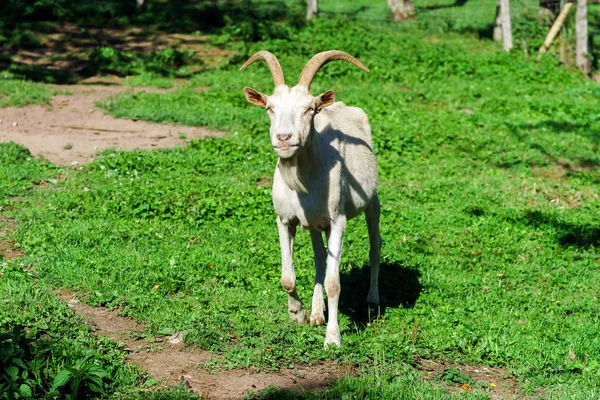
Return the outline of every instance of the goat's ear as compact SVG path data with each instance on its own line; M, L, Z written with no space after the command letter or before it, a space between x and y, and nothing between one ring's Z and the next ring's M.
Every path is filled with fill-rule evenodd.
M248 87L245 87L243 90L246 98L249 102L253 104L264 108L266 105L267 101L267 97L266 95Z
M325 107L327 107L331 105L335 102L336 96L334 90L328 90L315 98L315 105L317 110L319 110Z

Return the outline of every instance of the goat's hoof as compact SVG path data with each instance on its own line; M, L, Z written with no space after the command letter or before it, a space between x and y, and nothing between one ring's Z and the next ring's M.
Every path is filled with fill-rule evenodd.
M306 324L307 320L306 309L303 308L299 310L289 310L288 313L291 319L299 323L300 324Z
M317 314L315 315L311 315L310 320L310 324L314 326L319 326L324 325L325 321L323 314Z

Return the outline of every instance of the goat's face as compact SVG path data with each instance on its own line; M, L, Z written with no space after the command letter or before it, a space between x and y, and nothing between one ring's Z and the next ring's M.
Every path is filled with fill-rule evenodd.
M306 87L298 85L290 89L287 85L280 85L275 88L273 95L269 96L247 87L244 90L245 97L252 104L265 108L271 121L270 136L273 147L278 156L284 159L293 157L305 146L310 143L310 139L313 126L313 119L319 111L335 102L335 93L332 89L316 97L311 95Z
M269 96L247 87L244 90L245 97L251 103L266 109L271 120L271 127L270 132L272 145L279 157L285 159L293 157L304 147L310 143L314 117L321 109L335 103L335 92L330 90L314 98L309 92L310 86L318 70L328 62L336 60L343 60L351 63L366 71L369 71L362 63L347 53L336 50L322 52L312 57L303 69L298 80L298 84L290 89L285 83L283 72L277 58L270 52L264 50L256 53L245 62L240 69L244 69L256 61L265 61L268 65L274 81L275 87L273 95Z

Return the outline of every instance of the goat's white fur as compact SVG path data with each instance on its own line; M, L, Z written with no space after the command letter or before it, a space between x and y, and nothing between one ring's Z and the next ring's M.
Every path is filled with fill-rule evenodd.
M244 90L248 100L267 109L271 120L271 141L279 157L274 176L272 197L277 216L282 258L282 285L288 294L288 312L291 318L302 323L306 321L306 311L296 292L293 258L293 243L298 225L310 230L316 268L316 273L310 320L311 324L322 325L325 321L324 315L323 284L326 290L328 301L328 320L325 342L325 347L332 343L341 346L341 339L337 317L340 288L339 264L342 251L343 234L347 221L365 211L370 239L370 253L371 279L368 303L379 304L378 282L381 242L379 231L380 208L377 193L378 171L372 148L371 131L367 116L361 109L347 106L340 102L334 102L335 94L331 90L314 98L303 84L291 88L281 83L270 97L248 88ZM324 246L321 232L325 232L328 246Z

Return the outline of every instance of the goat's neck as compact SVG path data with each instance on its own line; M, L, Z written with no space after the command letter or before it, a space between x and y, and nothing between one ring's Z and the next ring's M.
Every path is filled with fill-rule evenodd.
M288 159L279 159L279 170L284 181L289 188L297 192L304 193L308 193L308 188L307 186L310 181L312 175L313 169L318 166L318 146L313 145L312 140L296 155Z

